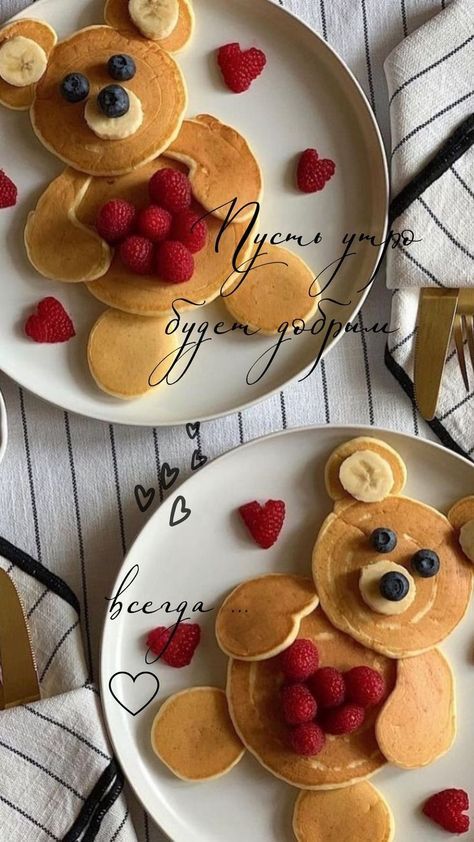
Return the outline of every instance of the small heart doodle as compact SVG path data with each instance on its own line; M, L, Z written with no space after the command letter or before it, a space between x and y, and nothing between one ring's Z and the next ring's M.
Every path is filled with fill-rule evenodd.
M208 457L200 452L200 450L195 450L192 456L191 466L192 472L197 470L204 465L205 465L208 460Z
M163 489L166 490L170 489L177 479L180 471L178 467L171 468L167 462L164 462L161 468L160 474L160 478L161 484Z
M142 513L146 512L153 502L155 495L155 489L152 487L147 490L141 485L137 485L134 490L135 496L136 501L139 508Z
M121 671L112 675L109 681L109 689L113 697L120 706L133 716L135 716L143 710L151 703L158 693L160 686L159 679L152 672L144 671L139 673L134 676L126 671ZM130 702L126 703L122 697L133 694L134 705ZM121 691L122 699L118 694L118 688L114 690L114 684L116 685L122 683Z
M200 428L200 422L197 422L193 423L187 423L186 426L186 430L187 434L190 439L194 439L198 436Z
M171 511L169 525L172 527L181 524L189 518L191 514L191 509L187 508L185 498L180 495L174 500Z

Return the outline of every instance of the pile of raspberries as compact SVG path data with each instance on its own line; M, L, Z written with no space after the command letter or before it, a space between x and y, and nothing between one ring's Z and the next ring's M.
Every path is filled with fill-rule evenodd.
M340 735L351 733L359 729L364 722L366 709L381 702L386 693L385 680L379 672L366 666L357 666L344 673L330 666L319 668L319 655L317 647L309 639L298 639L279 656L279 666L286 680L281 689L281 704L282 716L290 729L288 737L289 747L297 754L303 756L314 756L320 753L324 746L327 734Z
M184 173L171 168L165 168L157 171L149 181L150 205L139 210L130 202L123 199L113 199L105 204L99 211L96 222L96 228L100 236L108 243L117 248L122 263L134 274L156 276L157 280L172 283L182 283L191 279L195 269L194 254L203 249L207 242L208 228L201 214L192 208L192 193L190 181Z

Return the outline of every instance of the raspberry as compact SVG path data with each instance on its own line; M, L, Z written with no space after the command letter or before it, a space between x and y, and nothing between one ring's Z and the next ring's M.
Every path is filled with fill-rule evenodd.
M311 721L315 718L317 711L317 705L315 700L306 686L302 684L295 684L282 687L281 696L283 715L286 723L290 725L295 725Z
M17 197L17 188L11 179L7 176L3 170L0 170L0 209L11 207L16 205Z
M206 222L194 211L190 209L179 212L174 218L171 230L171 235L172 239L177 240L184 244L192 254L196 253L203 249L206 244L208 231Z
M313 722L309 722L298 725L291 730L289 737L289 746L296 754L304 756L314 756L320 753L324 746L326 737L320 726Z
M260 546L265 549L269 548L274 545L278 538L284 522L286 509L284 501L279 500L268 500L263 506L255 500L243 505L239 508L239 512L250 533L256 542Z
M468 832L470 827L470 823L469 816L464 814L469 808L469 798L466 792L461 789L447 789L430 797L426 802L423 808L423 813L446 830L453 834L460 834Z
M160 280L175 283L180 283L190 280L194 272L194 260L192 255L189 251L182 243L172 240L168 240L157 245L156 254L156 271Z
M256 48L252 48L243 52L238 43L232 43L222 46L218 51L217 60L227 87L235 93L241 93L249 89L251 84L262 72L266 64L266 57L264 52Z
M190 664L196 649L200 642L201 634L201 630L199 624L187 623L180 623L175 630L175 627L169 628L159 627L151 631L148 635L146 642L147 647L162 660L170 666L177 668L181 668ZM171 642L166 646L171 637Z
M31 315L27 320L25 326L25 334L36 342L41 343L55 343L67 341L76 335L73 323L63 306L58 300L53 297L47 297L39 302L37 306L37 313Z
M110 244L117 243L126 237L132 231L136 216L136 210L133 204L127 201L120 199L113 199L105 204L99 211L96 222L96 227L99 234L104 240Z
M311 640L305 639L297 639L293 644L280 655L280 666L286 678L290 681L300 682L304 681L312 675L317 670L319 662L319 654L317 649Z
M131 271L136 274L145 275L153 273L153 267L154 249L153 244L148 239L133 234L123 241L120 246L120 257L125 266Z
M299 189L303 192L307 193L311 193L319 191L323 189L326 183L335 174L335 165L333 161L329 159L320 159L316 149L307 149L301 156L298 164L297 175L297 181Z
M359 729L363 723L365 718L365 712L363 708L359 706L351 704L344 705L327 711L321 719L321 725L325 732L334 735L341 735L351 733Z
M379 703L383 698L385 694L385 682L383 676L377 671L366 666L359 666L352 669L345 673L344 678L346 686L346 697L348 701L365 708Z
M138 233L152 242L158 242L167 238L170 232L172 220L171 214L166 210L156 205L152 205L140 211L137 216L136 227Z
M170 168L165 168L157 171L151 179L149 183L149 192L152 202L174 214L187 209L190 207L192 198L190 181L185 174L177 170Z
M324 667L317 670L308 683L309 688L316 699L320 708L333 708L342 704L345 700L345 694L346 690L344 676L340 671L332 667Z

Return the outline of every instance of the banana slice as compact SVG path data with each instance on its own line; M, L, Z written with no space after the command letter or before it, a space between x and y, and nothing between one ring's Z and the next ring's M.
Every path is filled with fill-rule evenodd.
M361 595L365 603L375 612L389 616L403 614L412 604L416 595L416 585L413 578L407 569L391 561L384 560L369 564L361 570L359 582L359 587ZM405 597L398 601L392 601L384 598L380 592L379 585L381 578L387 573L394 573L395 571L404 575L408 581L409 585L409 590Z
M462 526L459 535L459 542L464 553L470 561L474 562L474 519L471 519Z
M339 471L339 479L344 489L354 498L363 502L380 502L390 494L394 484L393 472L389 463L374 451L366 450L361 450L355 452L342 462Z
M99 107L95 97L90 97L86 103L84 115L87 123L89 127L99 138L107 140L119 140L127 138L135 134L143 123L143 108L140 100L132 91L127 90L130 103L130 107L128 112L122 116L117 118L106 117Z
M5 41L0 48L0 77L9 84L15 87L26 87L39 81L45 72L47 65L47 55L41 46L31 39L21 36L17 36Z
M177 26L179 15L179 4L178 0L129 0L129 15L136 26L144 36L153 40L160 40L169 36Z

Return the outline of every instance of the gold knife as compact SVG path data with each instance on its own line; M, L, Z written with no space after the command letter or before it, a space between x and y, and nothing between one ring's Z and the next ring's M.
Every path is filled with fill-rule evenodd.
M421 414L426 420L431 420L435 417L444 369L454 322L459 295L459 289L423 288L420 292L420 296L417 321L417 334L415 348L414 381L416 403Z
M0 568L0 658L2 681L0 688L0 710L10 708L23 703L35 701L40 699L40 690L27 622L21 602L12 579L4 570Z

